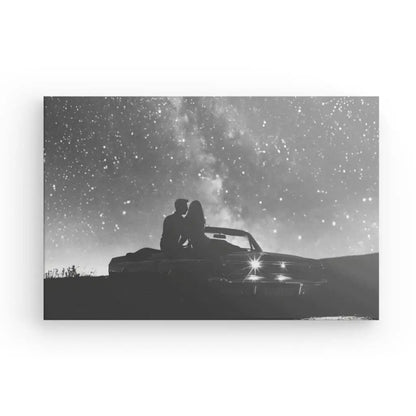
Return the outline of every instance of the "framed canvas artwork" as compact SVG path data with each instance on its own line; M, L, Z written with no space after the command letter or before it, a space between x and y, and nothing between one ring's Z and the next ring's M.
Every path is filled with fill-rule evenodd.
M44 97L44 216L45 232L44 319L378 319L379 111L377 97Z

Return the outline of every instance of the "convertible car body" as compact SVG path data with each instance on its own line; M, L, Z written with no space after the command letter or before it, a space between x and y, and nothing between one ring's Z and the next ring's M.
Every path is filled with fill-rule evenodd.
M215 259L199 258L195 256L192 249L185 249L183 258L166 258L160 250L146 248L120 257L113 258L109 265L109 278L116 278L128 277L142 280L144 286L149 284L153 281L164 282L168 285L174 284L184 287L190 287L209 288L229 295L272 296L300 296L309 293L318 287L326 283L324 265L318 260L284 254L264 252L250 233L241 230L216 227L206 227L205 232L207 236L213 240L226 241L236 247L235 251Z

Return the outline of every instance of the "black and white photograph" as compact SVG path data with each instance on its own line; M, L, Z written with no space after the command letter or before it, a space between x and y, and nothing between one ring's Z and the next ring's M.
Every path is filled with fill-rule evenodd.
M416 414L414 399L416 290L414 271L416 224L414 104L416 94L415 9L413 2L302 0L220 1L160 0L155 2L79 0L71 2L25 1L2 3L0 87L1 141L1 231L0 318L1 416L33 416L267 416L281 413L290 416L371 416Z
M266 96L103 97L49 96L44 98L44 319L238 319L377 320L379 315L379 97L355 96L276 97Z

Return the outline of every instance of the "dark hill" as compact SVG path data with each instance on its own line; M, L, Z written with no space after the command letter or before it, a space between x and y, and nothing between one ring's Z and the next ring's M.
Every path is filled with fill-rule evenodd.
M324 301L328 308L333 311L337 310L342 314L349 314L369 316L373 319L378 319L379 315L379 253L365 255L351 256L323 259L328 271L328 283L321 295L325 297Z
M44 279L44 319L298 319L314 317L343 316L363 316L378 320L379 310L378 290L379 286L379 254L366 255L331 258L322 260L326 267L328 283L317 290L313 297L287 298L268 300L259 299L212 297L208 299L192 299L186 302L174 292L146 287L137 279L116 279L91 277Z

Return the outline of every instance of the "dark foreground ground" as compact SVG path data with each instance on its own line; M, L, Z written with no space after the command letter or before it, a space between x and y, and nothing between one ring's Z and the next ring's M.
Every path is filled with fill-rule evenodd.
M319 317L339 317L352 316L379 319L379 254L325 259L328 270L328 283L311 295L294 298L272 298L252 296L237 296L223 295L208 288L196 291L190 291L155 279L145 285L138 279L81 278L55 279L44 279L44 319L303 319Z

